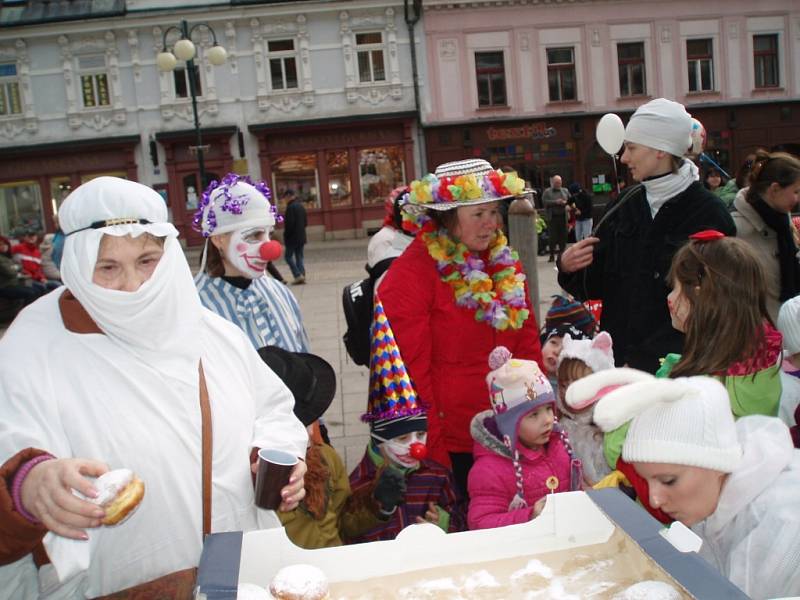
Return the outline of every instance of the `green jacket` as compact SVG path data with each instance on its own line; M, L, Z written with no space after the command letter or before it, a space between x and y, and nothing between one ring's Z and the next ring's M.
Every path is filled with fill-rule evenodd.
M726 183L715 190L714 194L718 196L729 210L733 210L733 202L739 190L735 179L730 179Z
M288 512L277 512L278 516L292 542L299 547L307 549L315 549L343 545L342 538L354 537L376 526L381 522L376 512L371 511L366 507L358 509L348 506L348 501L351 496L351 490L347 473L344 464L335 449L325 443L317 447L321 453L323 462L330 472L325 489L326 496L324 513L320 519L316 519L307 509L303 501L295 510Z

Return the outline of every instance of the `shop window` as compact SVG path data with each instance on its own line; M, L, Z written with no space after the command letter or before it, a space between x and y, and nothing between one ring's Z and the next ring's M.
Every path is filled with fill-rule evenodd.
M577 99L576 86L576 74L573 47L565 47L561 48L547 48L548 76L549 96L550 102L569 101Z
M766 35L753 35L754 62L755 87L760 88L779 87L778 40L778 34L768 34Z
M334 207L340 207L352 205L352 195L350 175L349 154L348 150L327 151L326 155L328 175L328 188L331 205Z
M621 43L617 44L619 75L620 97L642 95L646 94L645 55L643 42L636 42L632 43Z
M110 105L110 98L105 57L102 55L93 55L89 56L79 56L78 63L80 73L81 93L84 108L96 108Z
M386 80L384 57L383 36L381 32L373 32L369 33L356 33L356 45L359 73L359 81L362 83L368 83L381 82Z
M63 176L61 177L54 177L50 178L50 198L53 214L56 215L60 209L61 205L66 197L72 192L71 178L68 176Z
M31 181L20 181L0 184L0 233L13 237L19 237L25 229L32 228L39 231L43 230L43 217L40 186L35 182Z
M176 67L173 72L176 98L191 98L191 93L190 84L188 76L188 69L185 67ZM194 75L193 82L194 82L195 96L200 98L203 94L199 66L195 65L193 71Z
M294 40L290 39L284 40L274 40L268 41L269 65L270 70L271 90L276 91L294 89L298 87L297 67L296 56L294 45Z
M405 178L403 155L403 148L399 146L363 148L359 153L360 179L363 204L381 204L392 190L404 184Z
M22 107L16 63L0 63L0 116L8 116L22 113Z
M283 195L288 189L310 209L320 209L318 186L317 156L313 153L302 154L282 155L271 160L271 167L273 179L273 192L281 214L285 211L286 205Z
M687 40L687 56L689 88L690 92L710 91L714 90L713 51L713 41L710 39L703 39Z
M503 106L507 105L504 64L504 55L502 51L495 52L475 52L476 75L478 94L478 107Z

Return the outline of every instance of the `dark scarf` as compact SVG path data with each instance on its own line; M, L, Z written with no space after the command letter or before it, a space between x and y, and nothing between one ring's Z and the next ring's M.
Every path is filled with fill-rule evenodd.
M800 292L800 265L797 257L798 249L795 243L788 213L779 212L771 208L759 195L751 204L767 226L776 232L777 236L781 286L780 295L780 302L788 300Z

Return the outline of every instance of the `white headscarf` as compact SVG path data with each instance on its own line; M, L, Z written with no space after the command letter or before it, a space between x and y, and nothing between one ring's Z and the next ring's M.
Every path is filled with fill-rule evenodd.
M158 371L192 385L197 385L202 307L184 254L177 239L178 231L168 222L166 205L160 195L150 188L138 183L113 177L99 177L78 187L65 201L59 214L60 222L66 237L61 268L63 281L97 325L109 338ZM165 238L164 253L150 279L134 292L106 289L91 281L103 235L139 237L143 233ZM146 222L98 226L101 221L120 219Z

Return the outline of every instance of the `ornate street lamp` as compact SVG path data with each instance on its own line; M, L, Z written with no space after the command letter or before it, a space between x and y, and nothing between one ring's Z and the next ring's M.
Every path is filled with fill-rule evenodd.
M203 190L207 184L205 178L204 151L197 107L197 100L195 82L195 64L196 48L191 38L194 32L200 29L206 29L212 36L213 45L206 54L210 64L217 66L221 65L226 61L227 55L226 50L218 44L215 32L211 26L205 23L199 23L189 27L187 21L182 20L180 26L172 26L164 31L162 43L162 51L157 55L156 64L160 70L166 72L174 70L178 60L185 61L193 112L196 141L194 148L197 155L200 179L199 190ZM173 30L180 33L180 39L174 43L170 52L167 45L167 37Z

